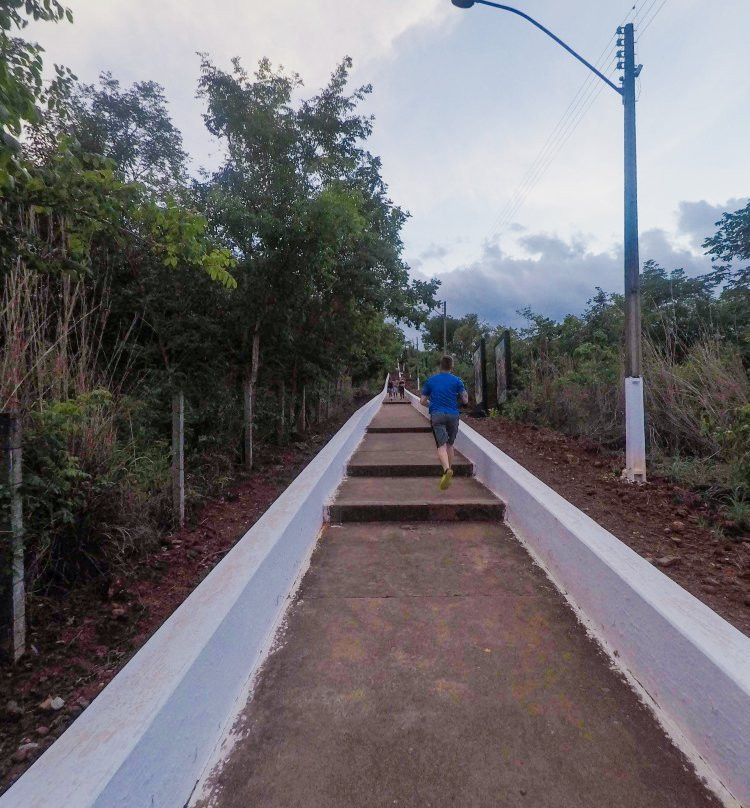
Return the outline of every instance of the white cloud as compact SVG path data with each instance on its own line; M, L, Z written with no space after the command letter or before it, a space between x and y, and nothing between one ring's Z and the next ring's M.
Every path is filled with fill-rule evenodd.
M109 70L125 84L150 79L164 85L175 122L184 134L186 146L200 165L215 147L204 129L195 95L199 71L197 52L206 52L218 66L228 67L230 59L238 55L250 71L264 55L300 75L311 90L324 84L335 66L347 55L353 57L358 75L364 75L369 64L393 56L398 38L415 29L442 25L450 16L450 4L439 0L379 0L372 2L345 0L218 0L212 3L195 0L67 0L74 13L74 24L35 24L28 30L47 50L47 62L68 64L84 81L93 82L101 71Z
M390 54L397 39L412 28L443 23L449 16L447 4L438 0L379 0L375 3L346 0L318 0L314 3L295 0L220 0L211 4L198 0L105 0L69 0L75 15L74 25L38 26L32 29L53 54L76 68L76 60L96 70L116 65L144 78L188 80L191 72L188 68L189 54L199 51L209 52L217 61L227 63L231 57L238 55L251 64L263 56L300 73L313 84L321 83L342 56L349 54L364 64Z

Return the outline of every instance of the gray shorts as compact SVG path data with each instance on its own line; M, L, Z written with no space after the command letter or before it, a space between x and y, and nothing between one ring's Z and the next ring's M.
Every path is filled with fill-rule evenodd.
M441 412L431 413L431 425L434 438L438 448L446 444L452 446L456 438L459 426L459 416L448 413Z

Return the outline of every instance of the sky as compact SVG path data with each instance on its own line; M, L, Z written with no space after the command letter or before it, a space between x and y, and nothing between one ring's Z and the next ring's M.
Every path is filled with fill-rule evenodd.
M582 311L598 285L608 291L622 291L622 107L620 97L545 35L520 17L483 6L461 11L444 0L176 0L66 0L75 17L74 24L34 25L29 34L45 47L48 62L66 64L86 83L107 69L126 86L137 80L155 80L164 86L175 124L181 129L194 169L216 166L221 148L204 130L201 102L195 98L201 51L225 69L235 55L250 69L262 56L300 74L312 95L346 54L354 58L353 85L374 84L364 110L376 117L370 149L381 157L392 200L411 213L404 231L404 255L414 277L437 277L443 282L438 295L455 317L473 311L492 325L518 325L518 310L527 306L553 319ZM516 6L542 23L616 82L614 30L625 20L636 23L637 61L642 64L637 103L640 242L641 257L694 274L710 268L701 246L723 211L742 208L750 193L750 75L746 68L750 2L741 0L518 0Z

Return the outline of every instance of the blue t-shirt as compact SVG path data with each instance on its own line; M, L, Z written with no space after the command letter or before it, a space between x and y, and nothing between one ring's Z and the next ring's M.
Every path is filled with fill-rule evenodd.
M458 396L466 390L460 378L448 372L440 372L427 379L423 387L422 395L429 397L429 413L441 412L459 416L458 401Z

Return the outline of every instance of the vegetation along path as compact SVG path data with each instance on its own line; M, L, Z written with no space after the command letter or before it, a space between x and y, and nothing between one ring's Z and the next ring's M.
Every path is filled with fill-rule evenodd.
M447 493L437 491L438 473L426 421L407 405L384 404L352 463L331 510L332 523L322 536L288 619L281 646L266 662L255 689L234 730L238 738L227 758L210 776L195 805L228 808L251 805L276 806L514 806L658 808L718 805L633 693L586 634L567 605L501 520L504 505L471 476L471 464L459 455L457 477Z

